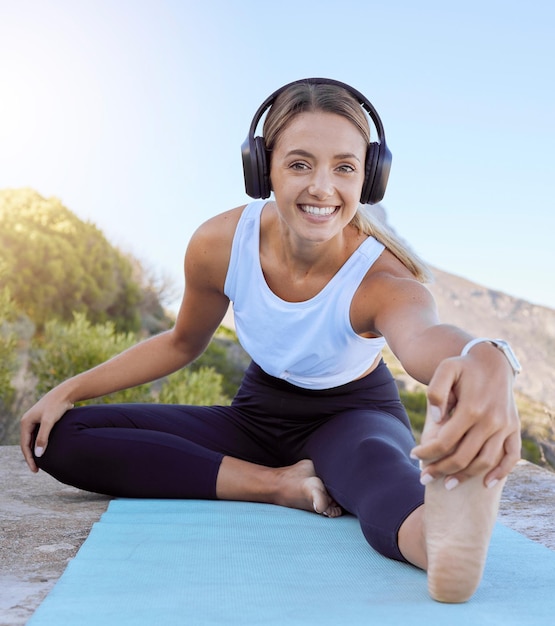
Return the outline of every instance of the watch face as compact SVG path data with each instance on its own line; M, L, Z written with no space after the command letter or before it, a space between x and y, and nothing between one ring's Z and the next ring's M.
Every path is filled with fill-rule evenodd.
M504 340L497 339L492 342L504 353L515 373L516 374L520 373L522 368L517 358L509 344Z

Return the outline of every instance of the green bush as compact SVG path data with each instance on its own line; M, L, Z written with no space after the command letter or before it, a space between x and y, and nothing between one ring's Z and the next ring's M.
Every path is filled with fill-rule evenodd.
M401 399L409 417L415 436L419 437L424 427L426 417L427 401L426 395L423 391L412 392L401 390L400 395Z
M525 436L523 436L522 440L521 457L526 460L537 465L541 465L543 460L542 455L541 449L537 442L534 440Z
M215 337L206 348L205 352L192 363L189 367L192 371L197 371L204 368L210 368L221 374L221 387L224 394L230 398L234 397L238 389L243 377L246 364L234 361L232 357L233 350L238 347L237 341L230 338ZM222 334L220 329L217 334Z
M138 306L142 297L140 287L132 278L133 268L131 262L117 249L111 245L101 231L91 223L80 220L56 198L44 198L31 189L0 190L0 281L10 288L12 296L18 306L41 330L48 319L60 319L70 323L74 311L86 313L89 319L95 323L114 321L118 330L138 330L140 323Z
M17 312L8 289L4 288L0 293L0 410L3 412L9 412L15 395L15 390L12 383L13 376L17 367L17 338L14 328L14 324L17 318Z
M37 379L36 392L38 398L64 380L93 367L105 361L135 344L139 340L134 332L116 332L114 323L110 322L92 325L83 313L75 313L73 321L69 324L54 320L46 322L44 335L33 340L31 358L31 371ZM117 392L93 401L96 402L145 402L150 400L151 385L148 384Z
M75 313L73 322L69 324L53 320L46 323L44 335L40 338L34 340L32 345L31 370L37 381L36 390L37 398L68 378L93 367L105 361L135 344L139 340L133 332L125 333L117 332L113 323L109 322L93 325L80 313ZM156 400L163 403L192 404L198 405L229 404L229 399L223 387L224 376L214 368L205 364L212 363L228 372L230 367L226 360L226 352L216 345L211 344L205 354L191 366L185 368L164 379L157 399L151 383L113 393L98 399L93 399L84 403L149 402Z
M198 405L228 405L230 401L223 391L223 376L211 367L201 367L196 370L186 367L168 377L163 385L159 394L158 401L162 403L171 404Z

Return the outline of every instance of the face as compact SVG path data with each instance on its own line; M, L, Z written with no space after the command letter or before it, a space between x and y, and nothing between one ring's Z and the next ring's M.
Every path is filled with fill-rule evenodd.
M319 111L302 113L295 117L280 135L272 151L270 176L277 206L282 219L297 236L315 242L327 241L342 231L351 221L357 210L364 180L364 164L367 147L365 140L354 124L342 116Z

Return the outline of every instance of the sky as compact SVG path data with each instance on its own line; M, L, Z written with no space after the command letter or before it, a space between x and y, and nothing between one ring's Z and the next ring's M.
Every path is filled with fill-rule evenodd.
M328 0L202 0L0 0L0 189L30 187L46 197L54 196L82 219L95 223L113 243L181 286L184 248L196 228L213 215L248 201L244 188L240 150L257 107L270 93L287 82L312 76L333 78L349 84L365 94L379 112L394 162L383 203L391 225L430 265L539 305L555 308L555 78L555 4L550 0L468 0L460 3L441 0L344 0L335 3Z

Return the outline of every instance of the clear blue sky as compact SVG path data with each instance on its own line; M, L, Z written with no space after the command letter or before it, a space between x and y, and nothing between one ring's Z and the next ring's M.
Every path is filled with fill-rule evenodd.
M328 0L205 0L201 2L153 0L0 0L0 188L32 187L45 196L55 196L82 218L95 222L114 243L181 281L183 252L194 229L211 215L246 202L239 151L254 112L264 97L286 82L309 76L327 76L347 82L366 94L380 112L394 161L384 203L392 226L431 264L484 285L555 309L555 78L555 5L552 1L470 0L455 3L442 0L344 0L335 3Z

